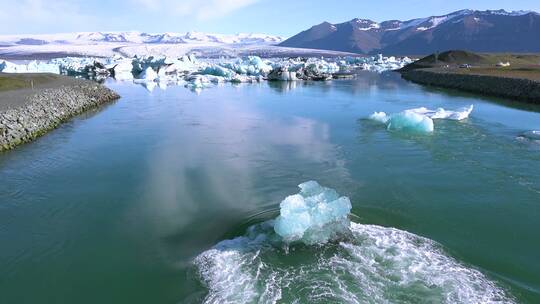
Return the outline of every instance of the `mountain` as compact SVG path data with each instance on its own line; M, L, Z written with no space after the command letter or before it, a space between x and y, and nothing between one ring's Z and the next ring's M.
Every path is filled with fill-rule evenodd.
M368 54L380 53L398 55L416 55L427 54L450 49L463 49L479 52L540 52L540 14L528 11L509 12L502 10L477 11L473 10L462 10L443 16L435 16L404 21L396 20L385 21L380 23L366 19L354 19L350 21L338 24L324 22L298 34L282 42L279 46L303 48L323 49Z
M145 44L175 44L194 43L225 44L250 45L271 45L280 43L283 39L281 37L263 34L242 33L233 35L214 34L197 32L179 33L159 33L151 34L142 32L131 31L127 32L92 32L57 34L33 35L18 35L0 36L0 45L34 45L57 44L76 44L99 43Z

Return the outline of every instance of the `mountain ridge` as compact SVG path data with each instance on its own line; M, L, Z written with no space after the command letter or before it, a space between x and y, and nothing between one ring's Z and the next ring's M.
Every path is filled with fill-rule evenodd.
M427 54L450 49L466 49L479 52L540 52L540 14L533 11L520 11L490 10L482 11L465 9L439 16L433 16L402 21L398 20L391 20L378 22L368 19L355 18L346 22L334 24L325 21L295 35L279 44L281 46L325 49L366 54L382 53L396 55L414 55Z
M38 44L73 44L93 42L108 43L126 43L149 44L173 44L196 43L242 44L276 44L284 40L280 36L252 33L242 33L229 35L198 32L193 31L185 33L163 32L165 33L150 33L135 31L98 31L96 32L82 32L51 34L4 35L0 35L0 44L10 45L11 44L27 45Z

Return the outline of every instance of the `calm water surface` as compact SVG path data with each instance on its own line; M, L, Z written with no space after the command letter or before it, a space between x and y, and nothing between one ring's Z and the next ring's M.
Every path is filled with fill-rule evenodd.
M540 130L540 109L448 91L426 88L405 82L394 74L368 74L353 80L306 83L268 83L210 88L197 94L178 86L150 93L134 84L108 83L124 98L99 110L77 118L36 141L0 156L0 303L199 303L212 296L193 259L222 241L244 235L247 227L276 217L280 201L297 191L297 184L313 179L351 198L354 222L396 228L436 241L445 255L466 269L477 270L515 302L540 304L540 144L516 139L523 131ZM473 115L466 121L436 121L434 135L416 135L387 132L384 128L363 119L376 110L391 113L418 106L456 108L475 104ZM266 268L296 271L315 258L331 257L340 250L338 243L275 253L264 258ZM438 303L437 291L419 291L412 287L409 291L392 291L380 297L403 303ZM282 303L306 303L313 284L299 281L282 292ZM319 303L338 301L330 287L330 293L319 298ZM334 280L325 273L312 275ZM350 277L348 282L369 278Z

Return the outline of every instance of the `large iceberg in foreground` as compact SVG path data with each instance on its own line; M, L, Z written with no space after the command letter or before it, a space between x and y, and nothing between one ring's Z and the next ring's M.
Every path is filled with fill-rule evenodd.
M301 190L299 194L289 196L282 201L280 205L280 216L275 220L274 227L275 232L282 237L285 242L292 242L299 241L309 244L320 244L325 243L334 238L347 232L350 224L348 217L352 208L350 200L346 197L340 197L336 190L320 186L316 181L309 181L299 185Z
M454 111L439 108L435 110L431 110L424 107L406 110L402 112L390 115L388 115L384 112L376 112L369 116L370 119L387 125L387 130L396 130L414 132L424 132L428 133L434 131L434 119L462 120L468 118L474 107L472 104L470 106Z

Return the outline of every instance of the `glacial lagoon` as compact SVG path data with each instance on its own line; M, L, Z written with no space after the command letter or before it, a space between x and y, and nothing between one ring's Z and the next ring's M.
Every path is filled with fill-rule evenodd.
M74 119L36 141L0 155L0 294L2 303L64 302L69 303L273 303L492 303L536 303L540 301L540 238L540 141L529 135L540 129L540 107L416 85L402 80L397 73L365 73L355 79L318 82L265 82L250 84L220 84L195 92L178 85L148 92L143 86L125 82L106 82L123 97L114 103ZM457 109L475 106L469 118L462 120L434 120L432 133L392 130L368 119L374 112L397 113L418 107ZM343 226L297 227L282 216L312 196L321 195L330 203L342 198L331 212ZM324 189L309 184L313 192L289 198L301 191L298 185L314 180ZM309 239L297 238L302 228L309 232ZM312 220L326 214L313 212ZM284 243L283 235L297 242Z

